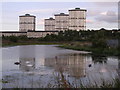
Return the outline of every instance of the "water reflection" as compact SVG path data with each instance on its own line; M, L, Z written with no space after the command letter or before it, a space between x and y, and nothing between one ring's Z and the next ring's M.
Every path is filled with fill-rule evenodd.
M107 63L107 58L108 57L104 56L92 55L92 61L95 63L99 63L104 64L102 63Z
M30 46L25 47L27 46L22 46L24 47L20 47L20 58L19 56L20 67L19 65L20 70L28 72L29 71L33 71L35 68L35 47L33 46L34 47Z
M120 79L120 60L118 60L118 75Z
M20 70L28 72L29 71L33 71L35 68L35 58L22 58L18 59L20 60L20 67L19 65Z
M118 56L118 67L120 70L120 56Z
M99 83L100 83L101 78L103 81L103 79L107 81L105 82L108 82L118 75L118 73L120 77L120 58L118 61L118 57L111 56L109 57L96 56L92 56L88 54L82 54L82 52L64 49L62 49L49 45L25 45L27 46L23 46L11 47L3 48L3 56L2 58L3 62L2 67L2 71L3 77L2 75L3 80L9 82L7 83L3 83L3 87L6 88L13 88L11 87L19 88L17 87L24 88L35 88L39 87L39 88L43 87L47 87L50 85L54 85L54 86L59 83L56 83L55 81L53 73L56 73L58 77L60 77L61 78L57 81L63 81L62 84L69 85L69 83L65 83L68 81L66 80L70 81L71 84L75 82L76 83L80 84L79 81L82 81L85 85L89 84L89 81L93 82L95 81ZM20 62L20 64L18 65L13 64L16 62Z
M68 76L71 76L79 78L80 77L84 77L86 75L85 72L85 66L86 62L85 64L86 59L85 61L85 55L74 53L76 54L69 54L56 56L53 58L46 58L45 61L45 66L53 67L55 70L55 71L59 72L59 70L63 71L63 72L68 74Z

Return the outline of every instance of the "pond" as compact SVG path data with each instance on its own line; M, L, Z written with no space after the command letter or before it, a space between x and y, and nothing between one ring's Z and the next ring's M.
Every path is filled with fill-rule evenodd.
M114 78L119 77L120 67L120 61L118 57L116 56L94 56L89 53L90 52L79 51L64 49L57 47L54 45L24 45L22 46L18 46L1 48L2 52L2 71L0 71L2 74L2 87L5 88L53 88L63 84L66 85L78 86L78 88L81 83L86 86L90 84L96 84L100 85L103 80L107 82L111 82Z

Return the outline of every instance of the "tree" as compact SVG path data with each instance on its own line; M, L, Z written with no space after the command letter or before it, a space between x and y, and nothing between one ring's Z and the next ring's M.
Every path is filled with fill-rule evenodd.
M9 40L13 42L17 42L18 41L18 37L14 36L10 36L9 39Z

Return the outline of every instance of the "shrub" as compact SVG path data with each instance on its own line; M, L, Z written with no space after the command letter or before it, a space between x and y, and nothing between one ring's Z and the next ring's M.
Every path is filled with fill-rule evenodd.
M14 42L18 42L18 37L14 36L10 36L9 39L10 41Z

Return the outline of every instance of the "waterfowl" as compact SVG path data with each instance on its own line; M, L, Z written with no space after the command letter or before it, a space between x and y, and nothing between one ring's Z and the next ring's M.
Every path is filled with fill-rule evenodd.
M93 65L89 64L88 66L91 67Z
M21 62L16 62L13 64L19 65L20 63Z

